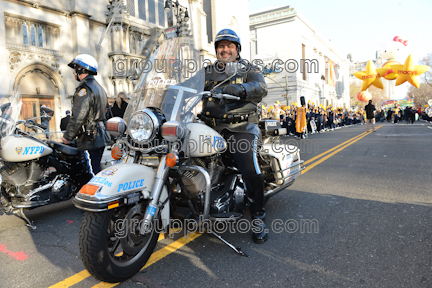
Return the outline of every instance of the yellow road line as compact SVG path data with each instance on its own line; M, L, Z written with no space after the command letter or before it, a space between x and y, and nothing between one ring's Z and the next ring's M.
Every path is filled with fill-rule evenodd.
M48 288L56 288L65 287L69 287L91 276L89 272L86 270L84 270L70 277L66 278L66 279L51 286Z
M72 276L67 278L64 280L53 285L47 288L60 288L69 287L78 283L92 275L86 270L84 270ZM159 236L158 241L165 239L164 235L162 232ZM118 254L115 256L120 256L122 252ZM175 231L171 231L170 229L170 234L173 232L177 232ZM149 261L152 258L150 257Z
M353 144L364 137L374 132L369 132L359 137L353 141L350 142L344 146L340 148L328 155L319 160L305 168L302 172L302 174L306 173L308 171L326 160L344 149ZM376 130L384 126L382 125L378 127L376 127ZM346 143L345 141L344 143Z
M311 159L308 160L304 162L304 165L306 165L319 158L329 153L346 144L349 142L354 140L359 137L363 136L367 133L365 132L352 138L338 145L331 149L324 152L319 155L316 156Z
M189 233L187 238L183 237L176 241L157 251L152 254L146 264L141 270L142 270L155 263L163 258L179 249L190 242L194 240L203 234L196 232L190 234ZM110 283L100 282L100 283L93 286L92 288L105 288L114 287L121 283Z

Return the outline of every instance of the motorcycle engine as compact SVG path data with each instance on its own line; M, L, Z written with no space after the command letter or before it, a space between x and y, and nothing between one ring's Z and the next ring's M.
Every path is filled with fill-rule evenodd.
M195 158L191 159L191 165L194 165L202 167L209 173L212 187L219 183L223 174L225 167L221 160L217 157L213 158ZM189 197L194 198L201 191L205 191L205 179L203 175L197 171L188 170L182 174L181 179L189 195Z
M36 161L30 161L32 162L16 163L5 163L1 168L1 174L3 181L13 187L19 187L22 194L26 194L30 190L34 188L33 184L39 181L43 176L45 172L44 168L41 164Z
M58 177L52 188L53 195L59 200L66 200L70 198L73 191L74 190L71 183L72 183L71 179L67 176L63 175Z

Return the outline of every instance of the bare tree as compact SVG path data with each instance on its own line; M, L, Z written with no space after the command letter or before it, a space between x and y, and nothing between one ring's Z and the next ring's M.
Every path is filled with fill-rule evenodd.
M406 98L414 98L414 104L417 108L419 107L424 108L424 107L428 102L428 100L432 99L432 85L430 84L425 83L421 83L419 87L419 89L413 86L409 86Z
M358 107L362 106L362 102L357 99L357 95L361 90L361 86L355 82L351 82L353 83L350 83L350 106L358 106Z
M420 62L420 64L425 65L432 67L432 53L431 53L429 54L428 54L424 57L423 58ZM430 69L422 75L424 75L425 82L430 86L432 86L432 69Z

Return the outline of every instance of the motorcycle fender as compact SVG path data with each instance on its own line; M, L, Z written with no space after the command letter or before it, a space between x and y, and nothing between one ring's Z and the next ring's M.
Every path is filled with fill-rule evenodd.
M153 186L156 175L156 171L149 167L133 163L124 163L108 167L100 172L95 176L85 185L81 189L72 202L77 208L93 212L100 212L109 210L124 205L129 205L137 202L142 199L150 199ZM168 200L161 212L162 220L169 222L169 202ZM165 185L161 194L160 202L164 202L168 196L168 192Z

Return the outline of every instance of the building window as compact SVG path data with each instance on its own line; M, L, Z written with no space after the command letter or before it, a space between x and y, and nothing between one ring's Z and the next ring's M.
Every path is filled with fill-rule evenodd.
M136 54L136 42L135 37L132 37L131 49L131 53L134 54Z
M159 26L165 27L167 26L165 23L167 19L166 18L164 8L165 0L127 0L127 9L130 15L138 18L145 21L155 24ZM135 7L137 12L135 14Z
M139 18L143 20L146 20L146 0L138 0L138 8ZM151 3L151 0L150 1Z
M30 32L31 34L31 45L33 46L37 46L36 39L36 30L34 26L32 24Z
M156 21L156 5L155 0L149 0L148 2L149 22L152 23L157 24Z
M135 0L127 0L127 8L126 6L127 11L131 16L135 17Z
M39 26L38 29L38 46L40 47L44 47L44 35L43 30L41 26Z
M158 8L159 24L160 26L165 27L165 17L164 4L164 0L158 0Z
M23 44L25 45L29 45L28 28L28 27L26 23L23 23L22 27L23 39Z

